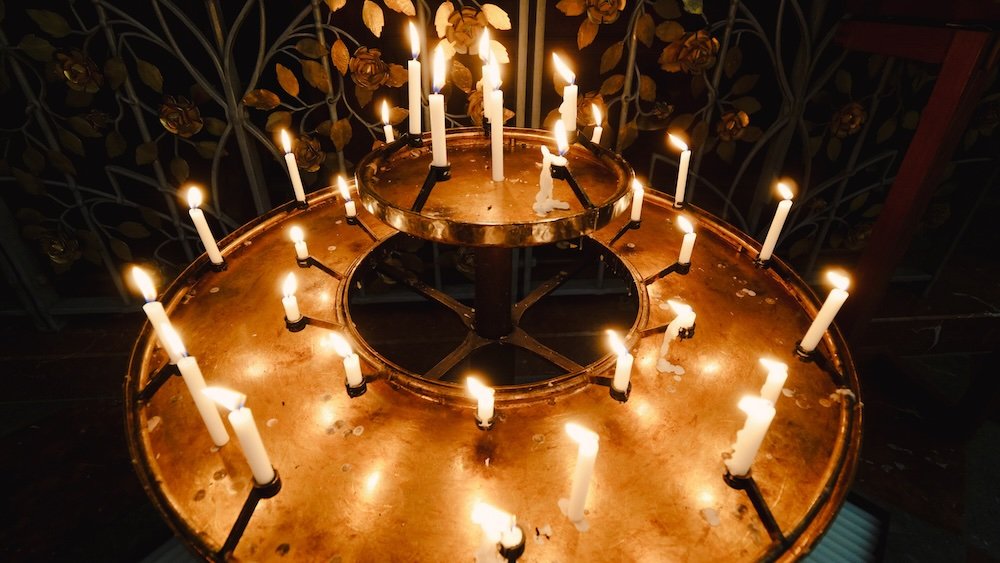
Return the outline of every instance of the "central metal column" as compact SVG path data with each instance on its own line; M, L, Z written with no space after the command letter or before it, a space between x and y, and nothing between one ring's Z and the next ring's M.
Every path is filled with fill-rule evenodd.
M474 304L475 314L474 325L476 333L481 337L496 340L510 334L513 329L511 310L513 304L511 287L512 271L512 249L503 247L476 247L475 252L475 293Z

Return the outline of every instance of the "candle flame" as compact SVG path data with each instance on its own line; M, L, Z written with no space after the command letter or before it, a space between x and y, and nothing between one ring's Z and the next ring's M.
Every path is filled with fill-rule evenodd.
M490 36L487 28L484 28L479 40L478 47L478 54L483 63L487 63L490 57L491 51Z
M686 151L689 150L688 145L679 137L672 134L668 133L668 137L671 144L675 147L682 151Z
M351 201L351 197L349 188L343 176L338 175L337 180L338 188L342 197L344 198L345 202Z
M553 60L557 71L569 85L573 85L575 81L575 75L556 53L553 53Z
M466 382L467 388L471 395L478 400L487 397L492 396L496 393L494 389L484 384L476 378L471 376L466 378Z
M187 194L187 200L190 207L192 209L198 208L202 203L203 201L203 196L201 190L193 185L189 187Z
M565 155L569 148L568 144L566 128L561 119L556 122L554 129L554 133L558 149L560 156Z
M594 117L595 125L598 126L602 126L603 116L600 109L598 105L594 104L591 104L592 108L592 113Z
M680 229L687 234L693 233L693 226L690 220L686 216L680 215L677 222Z
M352 348L345 338L341 334L334 332L328 338L328 343L341 358L347 358L353 354Z
M759 362L768 372L775 371L782 371L787 372L788 368L787 364L770 358L760 357Z
M487 72L489 73L490 81L494 89L495 90L499 90L502 83L499 64L494 56L490 52Z
M609 344L617 356L624 356L629 353L622 340L614 330L609 329L605 331L607 335Z
M776 187L778 192L784 200L790 200L793 198L794 194L791 188L784 182L778 182Z
M246 402L246 395L235 391L220 387L207 387L201 391L218 404L228 410L233 411L238 410L243 408Z
M445 57L443 48L441 44L438 44L434 51L432 69L433 81L433 87L434 93L439 93L441 89L444 85L446 69L445 68Z
M773 404L769 401L758 396L750 396L749 395L741 398L738 404L739 409L746 413L748 416L757 417L767 416L769 414L773 417L775 409Z
M633 178L632 181L632 190L635 192L643 193L644 191L643 185L641 183L638 179L639 178Z
M565 429L568 435L576 442L581 445L592 445L595 449L599 441L599 436L594 432L573 422L565 424Z
M491 537L496 537L499 541L499 535L503 532L511 529L516 526L516 520L515 516L491 505L477 500L473 508L471 516L473 523L480 525L484 532Z
M285 153L291 153L292 151L291 140L287 130L283 129L280 132L281 143Z
M173 351L174 355L182 357L188 355L184 344L180 336L172 325L168 322L160 323L159 332L163 337L164 341L164 346L169 350Z
M132 274L133 280L147 302L153 302L156 298L156 290L153 282L149 275L141 268L137 266L132 266Z
M388 125L390 124L390 114L388 105L387 100L383 100L381 108L381 115L383 124Z
M282 290L284 297L289 297L294 296L297 288L297 279L294 273L290 272L286 277L283 283Z
M835 270L831 270L826 273L827 280L835 287L844 291L846 291L850 285L850 278L845 273Z
M304 241L304 232L302 228L296 225L291 227L289 232L291 240L295 243L302 242Z
M411 20L408 24L412 58L415 60L419 57L420 49L420 43L419 38L416 27Z

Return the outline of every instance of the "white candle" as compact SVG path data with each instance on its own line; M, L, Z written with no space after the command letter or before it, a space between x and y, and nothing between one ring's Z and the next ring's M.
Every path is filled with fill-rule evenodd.
M779 237L780 233L788 215L792 202L793 193L789 187L783 182L779 182L776 187L783 199L778 205L773 219L766 236L759 254L758 259L762 261L766 261L770 259Z
M473 397L477 399L477 412L476 417L479 422L485 424L489 422L493 419L495 411L495 390L485 385L474 377L467 377L466 382L468 390Z
M294 154L292 150L290 138L286 130L282 129L280 133L282 146L285 152L285 158L286 164L291 180L295 199L300 202L306 202L305 197L304 190Z
M438 45L434 52L434 61L432 66L433 76L433 85L434 93L429 96L429 102L431 126L432 156L432 166L443 167L448 165L445 132L445 115L443 95L439 93L444 84L445 76L445 59L442 46Z
M353 218L357 216L356 203L352 200L349 187L346 182L343 176L338 175L337 178L338 189L345 203L345 212L347 218Z
M766 358L760 358L759 362L768 372L767 378L760 391L760 396L764 399L776 404L788 375L788 366L784 363L774 360Z
M203 375L195 358L187 355L184 345L178 334L171 326L166 326L166 338L170 343L169 347L177 352L179 356L177 367L193 399L197 409L207 428L214 444L220 447L224 445L229 441L229 437L218 411L212 400L202 392L206 387Z
M480 526L484 534L486 543L494 546L498 543L507 548L513 548L520 544L523 539L523 532L517 527L515 516L483 502L477 502L474 506L472 513L472 521Z
M245 407L246 395L218 387L207 387L201 392L217 403L230 411L228 418L242 450L250 466L254 479L258 484L263 485L270 483L275 479L275 472L267 453L250 409Z
M641 211L644 198L644 189L640 182L634 178L632 184L633 194L632 192L631 214L630 219L634 222L639 222L641 219Z
M815 349L826 330L832 323L836 314L849 296L847 291L850 281L848 277L835 271L827 272L827 278L834 286L799 345L805 352L810 352Z
M682 265L686 265L691 263L691 258L694 244L696 239L696 235L693 230L693 226L687 218L683 216L678 216L678 226L685 232L679 254L678 263Z
M659 356L664 358L668 355L671 342L677 338L681 330L689 329L694 326L696 316L692 308L688 305L672 300L668 300L668 304L675 314L674 318L667 326L661 344Z
M189 213L210 260L214 264L223 264L223 259L203 212L199 207L202 202L202 195L200 190L193 186L189 188L187 197L190 208Z
M478 47L479 51L479 56L482 61L482 81L484 120L494 123L494 101L490 95L499 85L493 81L491 66L491 49L489 31L485 27L481 34Z
M681 206L684 201L689 164L691 156L691 152L685 142L678 137L668 133L671 144L681 150L676 185L674 206Z
M504 181L503 138L503 92L500 87L499 67L495 59L491 57L489 72L491 76L491 84L495 89L489 93L493 115L491 130L492 181L497 182Z
M283 295L282 302L286 319L290 322L298 322L302 317L297 302L295 294L297 286L297 280L294 273L289 273L284 282L282 288Z
M177 365L182 358L184 353L183 346L180 342L179 337L174 341L171 336L177 333L169 322L160 323L158 331L164 337L163 346L168 356L170 364Z
M573 523L583 522L585 505L593 472L599 445L599 437L596 433L574 423L567 423L565 427L568 434L579 445L576 465L573 473L570 497L566 506L566 514Z
M393 128L390 122L389 108L386 100L383 100L381 112L386 143L391 143L395 140L394 135Z
M594 144L600 144L602 136L603 130L602 124L603 120L602 114L599 108L596 104L592 104L592 112L595 122L595 127L592 134L591 142Z
M296 255L298 260L306 260L309 256L307 245L304 239L304 233L301 227L297 226L292 226L290 230L290 237L294 244Z
M147 317L150 324L164 349L167 350L165 338L161 331L161 326L165 325L170 326L170 321L166 314L162 303L156 300L156 290L151 278L143 269L137 266L133 266L132 271L133 281L140 291L146 301L142 308Z
M725 463L730 475L742 477L747 475L762 443L775 414L775 408L771 402L759 397L745 396L739 401L739 408L748 415L744 427L737 433L732 455Z
M349 343L339 333L334 333L329 336L329 341L336 353L342 357L345 374L345 379L348 386L354 388L364 384L364 379L360 367L360 359L358 355L352 351Z
M412 21L408 23L411 46L412 60L408 61L408 72L409 132L413 135L419 135L421 132L422 111L421 100L421 64L418 59L420 50L420 43L416 28Z
M616 367L612 383L613 388L617 391L623 392L627 391L629 385L634 358L628 351L615 331L611 330L607 330L608 339L612 348L617 355Z
M559 109L561 115L561 119L564 123L567 130L571 132L575 133L576 129L577 107L577 100L578 88L575 84L575 75L556 53L553 53L553 58L556 68L559 73L568 84L563 90L563 101Z

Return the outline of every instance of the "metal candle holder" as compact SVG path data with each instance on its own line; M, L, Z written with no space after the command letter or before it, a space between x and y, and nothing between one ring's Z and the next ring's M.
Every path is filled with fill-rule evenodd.
M428 173L414 202L411 211L416 212L420 212L424 206L431 192L438 182L447 181L451 179L451 167L450 163L443 166L438 166L431 164L429 168Z
M500 555L509 563L515 562L524 554L526 545L526 535L523 529L518 525L514 526L521 531L521 540L517 545L509 547L505 546L501 543L498 543L498 550Z
M210 262L211 267L213 271L218 272L222 272L228 270L228 265L224 257L222 262L217 264L212 262Z
M272 498L280 492L282 485L278 471L274 468L274 477L271 482L261 485L255 481L244 504L223 545L217 554L220 560L229 560L243 535L249 522L255 511L257 504L262 500Z
M630 380L627 387L624 391L620 391L615 388L613 384L609 386L609 393L612 398L620 403L624 403L628 401L632 390L632 383Z
M750 500L762 523L772 540L787 546L788 542L769 507L764 499L760 490L750 471L744 476L735 476L727 471L724 475L724 480L728 486L736 490L744 491Z
M624 234L630 230L638 230L641 226L641 220L630 220L621 227L614 237L611 238L607 244L609 247L614 245Z
M558 179L566 181L569 185L579 201L586 209L593 209L595 206L586 193L580 186L573 175L568 166L550 164L551 174L554 179Z
M367 378L364 376L362 376L362 382L358 385L353 387L345 382L345 388L348 396L353 399L361 396L365 394L367 390Z
M296 321L291 321L286 317L288 316L284 317L286 328L291 332L298 332L304 329L308 322L307 317L303 315Z

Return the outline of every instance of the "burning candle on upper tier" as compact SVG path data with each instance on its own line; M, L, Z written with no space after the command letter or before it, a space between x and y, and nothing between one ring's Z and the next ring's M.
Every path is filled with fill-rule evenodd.
M603 130L602 124L603 120L603 116L599 108L596 104L592 104L591 106L595 124L591 140L595 144L600 144L602 136Z
M478 44L479 56L482 62L482 82L483 102L484 120L488 120L490 123L494 123L494 114L493 101L490 95L499 85L494 82L494 78L491 71L491 52L490 37L488 29L484 28Z
M685 265L690 264L693 248L696 238L696 234L694 233L693 226L688 218L684 216L678 216L678 226L685 234L683 238L678 260L678 264Z
M496 182L504 180L503 131L504 127L503 114L503 92L500 88L501 84L499 65L491 53L489 59L488 72L490 76L490 83L493 89L487 95L491 101L490 109L493 113L491 120L491 146L492 168L492 180Z
M553 60L557 71L567 83L563 90L563 101L559 109L561 115L561 119L564 123L566 128L569 132L575 133L576 129L577 113L577 100L578 88L575 84L575 75L556 53L553 53Z
M287 131L282 129L280 133L281 142L285 155L286 166L288 170L291 180L295 199L299 202L305 203L305 196L302 181L298 169L295 156L292 150L291 140Z
M836 314L849 296L847 289L850 284L850 279L840 272L830 271L826 276L829 282L834 286L799 345L802 350L806 352L813 351L828 328L832 323Z
M189 214L194 224L208 256L211 262L217 265L223 263L223 258L219 250L213 235L203 212L199 207L202 202L202 193L197 187L191 186L188 191L187 199L190 207Z
M680 155L674 202L674 207L682 207L684 202L688 171L691 153L686 143L679 137L668 133L671 144L681 151Z
M421 132L422 111L421 100L421 64L418 59L420 52L420 42L416 27L411 20L408 24L411 48L412 59L408 62L408 81L409 131L411 135L419 135Z
M391 143L395 141L393 128L390 122L390 114L388 104L386 100L383 100L381 108L381 114L386 143Z
M432 67L433 81L433 93L429 95L429 102L431 126L432 156L432 166L444 167L448 164L445 134L445 121L444 98L440 91L444 87L446 69L444 52L440 43L435 49Z
M345 207L346 217L350 219L356 217L357 213L355 202L352 200L349 187L342 175L337 175L337 181L338 189L345 203Z
M779 237L780 233L788 215L792 202L793 193L790 187L783 182L777 182L777 190L783 199L778 205L773 219L761 248L758 258L761 261L766 261L770 259Z
M241 393L217 387L207 387L202 392L217 403L230 411L228 418L253 474L254 479L258 484L263 485L270 483L275 479L275 473L253 417L252 411L245 406L246 396Z
M637 178L633 178L632 185L633 196L632 199L630 220L634 222L639 222L641 219L641 213L644 196L644 188Z

